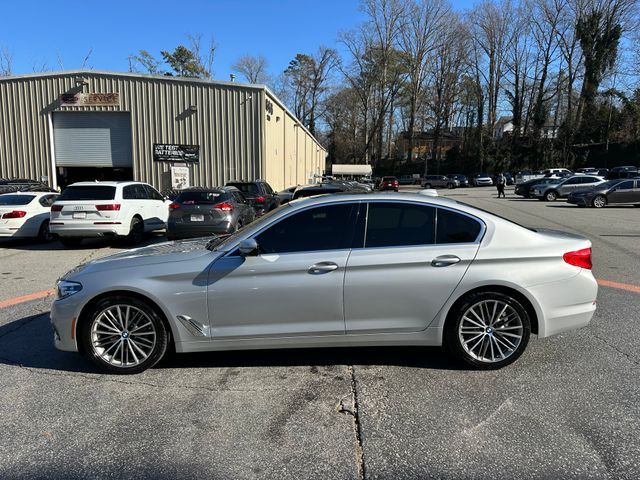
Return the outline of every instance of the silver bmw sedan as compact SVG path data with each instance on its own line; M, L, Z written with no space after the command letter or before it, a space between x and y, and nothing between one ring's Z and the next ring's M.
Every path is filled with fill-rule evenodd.
M597 284L591 272L591 242L583 237L557 231L528 229L492 214L451 200L407 193L405 194L331 195L295 201L273 211L228 237L165 243L128 251L82 265L60 278L51 313L55 344L61 350L82 352L104 370L116 373L136 373L155 365L172 344L177 352L248 349L389 345L444 345L450 352L477 369L495 369L514 362L524 351L532 333L542 338L589 324L596 307Z

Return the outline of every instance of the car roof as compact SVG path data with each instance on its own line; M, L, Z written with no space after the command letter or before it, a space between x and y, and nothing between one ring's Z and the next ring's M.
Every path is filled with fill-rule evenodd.
M138 184L142 184L149 185L145 182L135 181L84 181L82 182L76 182L72 184L68 185L68 187L75 186L111 186L115 187L120 186L124 186Z
M25 195L23 196L29 195L33 196L52 195L59 195L59 193L58 192L48 191L17 191L13 192L9 192L1 193L0 196L5 195Z
M232 190L239 190L232 186L227 186L219 187L215 187L190 187L182 190L178 192L178 194L190 192L206 192L204 193L222 192Z

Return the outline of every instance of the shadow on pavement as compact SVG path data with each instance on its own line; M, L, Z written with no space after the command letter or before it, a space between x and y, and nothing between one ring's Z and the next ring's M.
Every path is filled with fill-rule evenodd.
M138 245L134 246L127 245L124 239L103 237L104 238L92 238L84 239L80 245L71 249L63 246L57 239L47 243L39 242L35 239L26 238L22 239L0 239L0 248L6 248L18 250L35 251L53 251L76 250L88 250L104 248L124 249L142 247L167 241L167 238L161 233L154 233L152 236L146 237L144 241Z
M466 367L448 356L440 347L415 347L353 347L331 348L229 351L178 354L171 353L155 368L168 369L237 367L358 365L385 365L435 369L462 370ZM49 312L23 318L7 324L0 326L0 364L13 365L30 368L83 373L102 373L87 359L78 353L57 351L53 344L53 332L49 322Z

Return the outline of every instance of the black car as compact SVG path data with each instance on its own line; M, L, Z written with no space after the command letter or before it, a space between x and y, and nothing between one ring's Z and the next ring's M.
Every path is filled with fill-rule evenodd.
M30 179L0 179L0 194L7 193L11 193L19 191L23 192L27 191L48 192L48 191L55 192L47 185L38 181Z
M622 179L610 180L588 189L575 191L570 194L566 202L585 207L592 206L596 208L601 208L611 204L632 204L637 207L640 207L640 177L633 179Z
M227 182L226 186L232 186L241 191L248 201L254 207L257 218L281 205L281 200L277 194L265 180L257 180L255 181L235 181Z
M167 225L167 239L172 240L180 238L198 237L216 234L229 234L234 232L253 221L256 215L253 208L237 188L224 186L224 187L184 189L169 206L169 215Z
M292 199L304 198L319 195L348 192L355 193L363 193L362 191L353 189L349 186L339 182L327 182L325 183L317 184L313 185L299 186L295 191Z
M606 176L606 180L611 180L627 178L632 178L637 177L640 173L637 167L631 166L623 166L619 167L615 167L608 171Z
M514 193L525 198L532 198L532 188L536 185L546 184L552 182L558 182L559 178L543 177L541 178L537 178L516 184L515 188Z
M289 202L292 198L295 191L299 186L300 185L296 186L292 186L280 191L277 194L280 200L281 205Z

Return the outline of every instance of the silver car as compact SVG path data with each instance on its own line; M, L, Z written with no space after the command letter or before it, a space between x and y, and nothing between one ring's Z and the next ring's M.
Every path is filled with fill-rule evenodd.
M422 183L422 187L426 189L437 188L445 188L452 189L456 188L460 186L459 180L442 175L428 175L423 178Z
M585 175L576 175L567 178L557 183L551 184L544 184L536 185L531 188L531 195L541 200L550 201L554 201L558 198L564 198L568 197L570 193L576 190L595 186L605 182L605 180L601 177Z
M555 231L531 230L496 216L448 199L407 193L336 195L292 201L225 239L173 242L127 251L77 267L59 279L51 313L55 344L61 350L82 352L107 372L135 373L155 365L172 345L177 352L247 349L389 345L443 345L474 368L493 369L512 363L523 353L532 332L542 338L587 325L596 309L597 284L591 272L591 242L583 237Z

